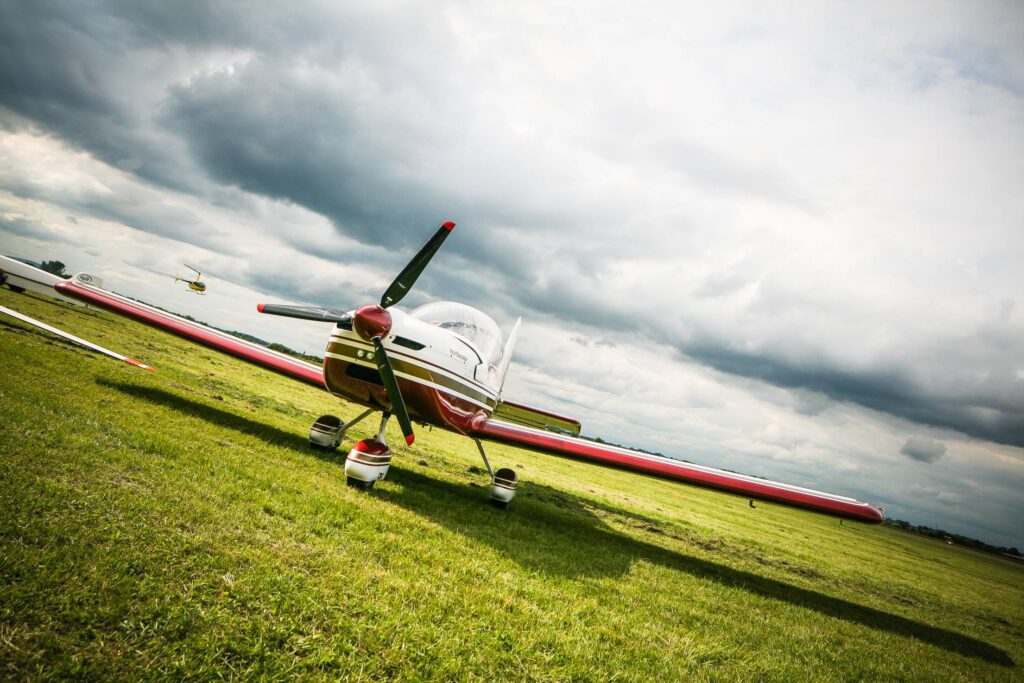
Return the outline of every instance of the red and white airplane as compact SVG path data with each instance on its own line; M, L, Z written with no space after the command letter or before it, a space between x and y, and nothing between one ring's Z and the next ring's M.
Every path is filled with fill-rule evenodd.
M612 446L579 438L580 421L503 399L502 391L519 327L518 321L506 342L495 320L475 308L452 302L434 302L408 312L394 307L406 294L456 225L445 221L385 291L379 303L348 310L260 303L256 308L262 313L324 322L332 325L322 367L282 354L107 291L98 277L83 273L51 285L59 294L107 309L312 385L368 409L348 424L331 415L320 416L311 427L309 441L316 447L336 449L347 431L372 412L383 413L377 435L357 442L347 455L345 470L348 483L367 490L386 477L393 454L385 441L385 427L390 416L396 416L408 445L414 441L413 423L432 425L474 438L491 478L490 500L503 508L514 498L519 476L510 468L492 469L481 442L499 442L686 483L871 523L884 521L883 509L855 499Z

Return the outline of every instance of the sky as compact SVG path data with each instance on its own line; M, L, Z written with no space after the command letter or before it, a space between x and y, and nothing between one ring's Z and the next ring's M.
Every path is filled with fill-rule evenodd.
M102 275L109 289L319 355L329 332L320 324L258 315L259 300L347 308L374 302L420 244L446 219L459 224L402 307L445 298L486 310L507 333L518 316L525 318L504 396L581 418L584 433L698 462L853 496L886 507L887 515L1024 549L1024 165L1024 6L1017 2L792 3L562 2L23 2L0 0L0 251ZM209 295L197 298L169 279L186 262L208 273Z

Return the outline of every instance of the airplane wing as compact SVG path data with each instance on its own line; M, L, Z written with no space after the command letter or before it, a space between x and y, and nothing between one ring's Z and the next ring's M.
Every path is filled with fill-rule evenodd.
M666 457L634 451L546 430L491 418L475 420L470 431L470 437L513 445L616 468L631 470L657 477L720 490L744 496L811 510L831 515L872 523L881 523L884 519L884 510L855 499L694 464Z
M40 328L84 347L140 368L151 371L155 369L136 360L105 348L99 345L70 334L60 329L41 322L4 306L0 306L0 312L23 322Z
M98 278L82 273L69 280L57 282L53 286L56 291L64 295L135 319L145 324L171 333L325 390L322 367L238 338L234 336L128 298L115 294L96 285Z

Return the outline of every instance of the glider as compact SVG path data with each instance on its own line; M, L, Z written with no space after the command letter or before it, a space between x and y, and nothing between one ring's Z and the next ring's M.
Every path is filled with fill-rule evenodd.
M377 435L358 441L346 456L345 473L349 484L367 490L387 475L393 455L385 440L385 425L394 414L408 445L415 441L414 423L436 426L474 439L491 478L490 502L503 508L513 500L520 478L511 468L492 469L482 442L498 442L685 483L870 523L884 521L883 509L855 499L582 439L578 420L503 399L502 391L519 328L519 320L506 341L493 318L465 304L443 301L430 303L407 312L397 306L456 226L451 221L442 223L386 290L379 301L352 310L264 303L256 307L261 313L322 322L331 326L323 366L299 360L105 290L97 277L85 274L52 285L59 293L115 312L274 371L365 407L365 412L346 424L331 414L316 419L308 436L313 447L336 449L347 431L374 411L383 413Z

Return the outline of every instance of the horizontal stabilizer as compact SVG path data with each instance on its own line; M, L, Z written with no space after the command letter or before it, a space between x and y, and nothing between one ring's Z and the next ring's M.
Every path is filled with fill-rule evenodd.
M581 429L581 422L577 419L564 416L546 410L508 401L499 401L493 415L497 419L522 425L573 436L579 436Z

